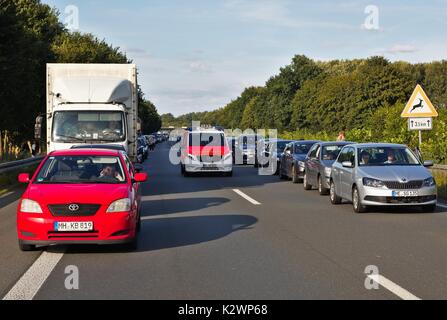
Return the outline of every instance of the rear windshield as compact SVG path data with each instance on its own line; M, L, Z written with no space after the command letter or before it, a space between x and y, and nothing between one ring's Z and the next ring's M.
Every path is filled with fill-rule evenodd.
M119 157L105 156L59 156L55 157L49 157L44 164L37 175L36 184L109 184L126 183L126 178Z
M225 139L224 134L216 133L190 133L189 138L189 145L190 147L197 146L205 147L206 146L218 146L222 147L226 145L225 143Z
M329 146L324 146L322 150L322 160L333 161L334 161L337 159L340 152L344 146L345 145L333 145Z
M310 150L314 144L315 143L310 144L310 143L303 144L305 143L296 143L294 147L294 153L297 154L307 154Z

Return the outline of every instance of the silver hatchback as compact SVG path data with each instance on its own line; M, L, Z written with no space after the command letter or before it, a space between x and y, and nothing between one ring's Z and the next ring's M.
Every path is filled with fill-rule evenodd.
M333 204L339 204L344 199L353 203L354 211L358 213L365 212L368 206L421 206L425 211L432 212L436 209L437 201L437 190L435 180L427 167L433 166L433 161L426 161L423 165L407 146L395 144L372 144L356 144L344 146L332 168L330 182L330 199Z

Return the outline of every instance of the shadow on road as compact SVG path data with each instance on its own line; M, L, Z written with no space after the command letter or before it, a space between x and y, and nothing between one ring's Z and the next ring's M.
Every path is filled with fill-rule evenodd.
M220 197L202 197L198 198L184 198L164 200L142 200L142 209L141 216L144 217L173 214L177 213L181 213L193 211L214 207L216 207L229 202L231 199Z
M0 199L0 209L2 209L7 206L16 201L20 199L25 190L24 188L19 188L14 190L9 194L5 195L1 198Z
M139 236L139 244L136 252L145 252L200 244L220 239L225 237L233 233L248 229L259 221L257 218L247 215L216 215L214 216L199 216L164 218L143 218L141 232ZM50 252L59 252L64 251L68 254L109 254L127 252L118 246L74 245L72 246L56 246L45 249Z

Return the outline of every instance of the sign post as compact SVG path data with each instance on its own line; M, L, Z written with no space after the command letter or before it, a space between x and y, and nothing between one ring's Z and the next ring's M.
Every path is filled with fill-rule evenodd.
M421 86L417 85L411 97L402 113L401 118L408 118L408 125L409 131L419 131L419 147L421 147L422 141L422 130L433 130L433 118L438 117L438 113L428 97Z

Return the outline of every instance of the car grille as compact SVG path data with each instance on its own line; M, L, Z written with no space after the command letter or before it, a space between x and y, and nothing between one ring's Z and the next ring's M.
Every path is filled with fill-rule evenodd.
M403 183L402 183L398 181L384 181L384 183L388 189L399 190L405 190L418 189L422 188L423 184L423 181L421 180L417 180L419 181L411 181Z
M100 205L96 204L78 204L79 206L79 210L75 211L71 211L68 207L72 204L65 204L61 205L49 205L48 207L53 216L58 217L84 217L93 216L96 214L100 207Z

